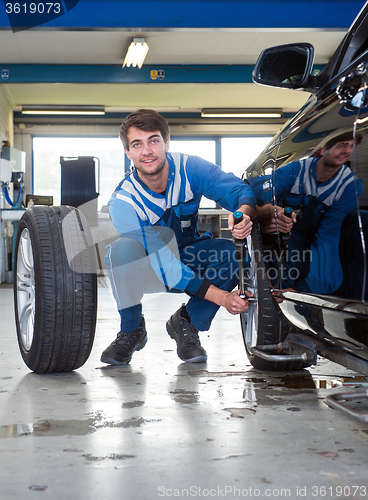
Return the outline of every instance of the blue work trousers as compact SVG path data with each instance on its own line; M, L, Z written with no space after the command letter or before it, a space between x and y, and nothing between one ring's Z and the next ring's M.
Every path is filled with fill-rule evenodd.
M168 290L162 281L158 278L150 264L150 260L143 245L134 239L127 237L121 237L108 246L105 260L107 265L113 292L121 318L121 332L130 333L140 326L142 313L141 299L145 293L170 292L181 292L175 289ZM203 238L180 250L180 258L183 263L199 275L207 279L218 288L231 292L239 284L239 268L235 253L235 249L231 240L220 238ZM201 331L207 331L210 327L213 318L218 310L219 306L207 300L192 296L186 305L187 312L194 326ZM244 265L248 266L249 260L247 252L245 252Z
M368 210L360 210L362 228L364 244L365 249L363 251L363 246L357 209L347 213L342 225L339 249L340 253L340 259L344 275L344 279L342 284L338 290L333 294L356 300L368 300Z

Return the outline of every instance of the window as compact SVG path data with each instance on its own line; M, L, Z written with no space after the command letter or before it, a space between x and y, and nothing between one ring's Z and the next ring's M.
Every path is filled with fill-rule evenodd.
M54 205L60 205L61 176L60 161L60 156L70 157L87 156L93 156L99 159L100 163L100 182L96 179L96 189L100 191L100 195L98 199L98 209L100 210L103 205L106 205L112 193L124 175L124 150L121 142L119 138L88 138L64 137L52 138L41 137L33 139L34 167L33 175L34 177L34 194L39 195L52 195L54 198ZM98 176L97 162L96 164L96 177Z
M170 142L170 152L180 152L185 154L194 155L198 156L212 163L216 163L216 145L215 140L180 140L172 139ZM215 208L217 203L204 197L201 201L200 208Z
M98 158L100 162L100 182L96 181L96 187L100 194L98 201L98 209L107 204L112 193L124 175L125 153L119 138L45 137L38 137L33 139L34 169L33 173L34 181L34 195L48 195L53 196L55 205L60 205L61 170L60 172L60 156L68 157L91 156ZM222 138L220 143L221 149L221 167L226 172L232 172L237 176L241 177L245 169L258 155L270 141L270 137L237 137L235 138ZM177 139L173 138L170 143L170 151L196 155L213 163L219 162L216 158L216 138L196 139ZM201 208L214 208L216 203L204 197L201 203Z
M216 163L216 147L215 140L183 140L171 139L170 144L170 152L180 152L185 154L194 155L198 156L204 159L213 163Z
M222 138L221 143L221 157L222 169L226 172L231 172L241 178L245 170L257 157L263 150L270 141L272 137L262 137L246 137L226 138Z

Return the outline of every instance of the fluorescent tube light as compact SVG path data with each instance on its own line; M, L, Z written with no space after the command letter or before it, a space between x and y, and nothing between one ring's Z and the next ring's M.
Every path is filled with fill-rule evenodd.
M280 118L282 115L282 109L271 109L263 108L265 109L245 108L206 108L202 110L201 116L205 118Z
M127 53L125 57L124 62L122 67L124 68L125 66L129 67L131 66L141 68L143 64L149 49L149 47L144 38L134 38L128 49Z
M46 114L69 115L105 115L105 107L97 105L56 105L22 105L22 114Z

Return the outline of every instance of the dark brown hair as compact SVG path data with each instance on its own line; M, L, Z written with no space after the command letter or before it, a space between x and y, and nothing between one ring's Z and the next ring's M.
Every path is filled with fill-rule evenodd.
M329 140L323 147L327 150L331 149L334 145L340 142L345 142L354 139L354 135L353 131L349 131L341 134ZM362 142L363 138L363 136L361 133L357 132L355 136L355 141L356 145L358 145Z
M122 141L123 145L126 150L129 150L129 145L127 137L128 131L131 126L147 132L159 131L161 134L165 143L167 142L170 136L170 132L169 125L166 119L157 112L151 109L141 109L128 115L122 124L120 129L119 136Z

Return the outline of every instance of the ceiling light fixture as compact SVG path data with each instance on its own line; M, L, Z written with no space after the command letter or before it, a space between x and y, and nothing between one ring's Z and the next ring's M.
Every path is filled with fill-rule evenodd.
M67 115L105 115L105 107L98 105L22 105L22 114L44 114Z
M149 47L144 38L134 38L128 49L127 53L125 57L124 62L122 67L124 68L125 66L129 67L131 66L141 68L143 64L149 49Z
M204 108L201 113L201 117L208 118L280 118L282 115L282 109L266 108Z

